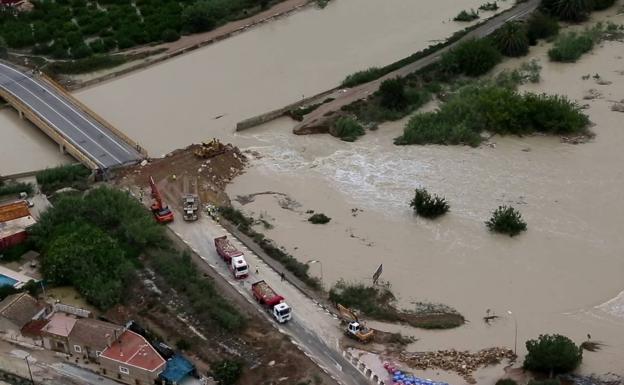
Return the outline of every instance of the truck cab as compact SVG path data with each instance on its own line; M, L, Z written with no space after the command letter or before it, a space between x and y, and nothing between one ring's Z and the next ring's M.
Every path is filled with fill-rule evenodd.
M284 323L288 321L292 318L292 314L291 309L285 302L281 302L273 307L273 317L280 323Z
M246 261L242 255L234 257L231 258L231 265L230 267L236 279L242 279L247 277L249 273L249 269L248 265Z

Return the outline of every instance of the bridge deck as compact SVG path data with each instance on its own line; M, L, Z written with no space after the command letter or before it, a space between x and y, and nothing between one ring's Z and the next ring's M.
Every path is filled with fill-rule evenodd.
M58 142L58 136L82 154L77 154L80 160L94 168L107 169L138 161L144 157L141 149L129 142L127 138L113 130L111 126L79 104L69 95L45 79L36 75L22 73L18 70L4 64L0 63L0 90L10 95L30 111L23 111L36 115L31 120L43 130L52 129L57 135L53 135ZM13 105L19 110L20 106ZM16 104L12 102L9 97L9 103ZM48 126L41 128L41 124Z

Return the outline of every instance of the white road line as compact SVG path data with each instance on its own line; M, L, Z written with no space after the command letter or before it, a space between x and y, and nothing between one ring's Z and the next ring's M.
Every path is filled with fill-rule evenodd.
M56 99L63 104L81 118L110 140L116 145L128 154L132 154L129 151L116 141L98 127L92 123L92 122L85 118L83 114L88 114L85 110L82 114L71 106L66 103L61 99L52 91L48 88L43 86L43 83L36 82L31 78L24 74L10 67L0 63L4 67L25 77L35 84L44 89L49 93Z
M82 150L84 154L91 154L72 138L65 134L62 130L49 120L45 116L41 115L40 118L48 123L50 126L55 128L59 133L63 137L74 145ZM26 101L21 99L10 90L6 87L2 87L6 90L13 95L30 108L36 113L37 110L30 104ZM92 159L97 163L104 167L105 167L105 164L95 157ZM6 77L6 75L0 74L1 75ZM14 80L8 78L12 81Z
M92 141L95 145L99 147L106 153L119 163L121 164L125 162L123 162L107 150L100 144L95 140L88 135L64 116L42 99L27 88L18 82L12 79L6 75L0 73L0 75L8 79L15 84L23 89L37 99L51 110L81 133L87 138ZM39 112L30 105L29 106L34 110L32 111ZM25 101L20 99L21 101L25 103ZM88 151L87 154L91 154ZM16 94L15 96L19 98ZM55 125L54 127L58 129Z

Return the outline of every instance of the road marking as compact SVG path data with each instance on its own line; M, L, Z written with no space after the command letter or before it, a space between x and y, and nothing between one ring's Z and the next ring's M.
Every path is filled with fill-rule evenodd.
M8 79L15 84L23 89L46 106L73 127L77 130L85 137L92 141L95 145L99 147L106 153L119 163L121 164L125 163L123 162L107 150L100 144L95 140L88 135L59 112L55 108L51 106L45 101L35 94L30 90L22 85L20 82L16 81L4 74L0 74L0 75ZM25 104L29 105L35 113L41 113L27 103L18 96L14 94L21 101ZM8 91L13 94L8 88L4 87ZM86 151L86 154L92 155L92 154ZM56 125L52 126L59 129Z
M44 116L40 116L42 120L46 121L50 126L55 128L59 133L63 137L74 145L82 150L84 154L91 154L87 150L82 147L78 142L64 133L63 131ZM23 103L30 108L36 113L37 110L30 104L26 101L22 100L10 90L4 86L0 85L8 92L13 95ZM104 163L102 163L99 159L94 157L93 160L97 163L104 167L106 167ZM1 75L7 77L3 74L0 74ZM10 77L9 80L13 81Z
M51 91L48 87L44 87L42 83L36 82L25 74L10 67L0 63L4 67L23 76L24 76L28 79L34 84L45 90L49 93L56 99L93 127L112 142L128 154L131 154L127 149L116 141L86 118L75 109L71 106L66 103L57 96L56 96L55 92ZM88 113L85 111L81 111L85 114Z

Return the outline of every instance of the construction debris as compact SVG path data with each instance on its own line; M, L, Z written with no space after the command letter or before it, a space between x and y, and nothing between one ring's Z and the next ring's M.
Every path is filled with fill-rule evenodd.
M463 377L469 383L473 384L476 383L472 373L481 367L497 364L506 359L512 361L517 357L512 350L503 348L494 347L481 350L475 353L467 351L447 350L440 350L435 352L401 353L398 359L410 367L419 370L438 369L456 373Z

